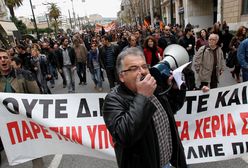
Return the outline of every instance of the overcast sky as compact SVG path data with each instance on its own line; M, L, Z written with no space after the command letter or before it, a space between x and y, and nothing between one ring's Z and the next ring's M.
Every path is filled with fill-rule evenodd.
M73 0L74 8L76 14L76 18L79 14L79 16L83 16L93 14L99 14L103 16L104 17L117 17L117 13L120 9L121 0L85 0L84 4L81 0ZM57 3L57 5L60 9L62 11L62 15L64 15L69 16L68 11L69 9L72 17L72 5L71 0L32 0L32 3L35 7L34 11L35 15L45 14L43 13L47 12L47 6L43 5L42 3L52 2ZM23 6L20 7L15 9L16 16L22 16L31 17L32 15L30 4L29 0L24 0L23 2Z

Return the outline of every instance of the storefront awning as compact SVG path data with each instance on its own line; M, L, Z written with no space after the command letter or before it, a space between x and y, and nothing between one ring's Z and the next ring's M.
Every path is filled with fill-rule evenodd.
M13 35L13 31L18 31L18 30L14 23L12 22L10 22L0 21L0 24L2 28L3 28L7 35Z

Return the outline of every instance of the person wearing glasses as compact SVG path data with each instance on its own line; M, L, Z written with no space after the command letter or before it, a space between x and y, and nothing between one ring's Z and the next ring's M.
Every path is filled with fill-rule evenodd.
M12 63L10 55L8 54L6 50L2 49L0 49L0 92L15 93L32 93L32 94L36 93L40 93L40 90L37 84L37 83L33 78L31 72L23 69L17 68L13 68L11 64ZM39 158L32 160L33 166L33 168L43 168L44 166L43 160L42 158ZM0 138L0 149L3 150L3 146L2 145L1 147L2 143ZM22 59L18 58L17 58L20 64L21 60ZM1 155L0 153L0 157L1 159ZM12 60L15 61L16 59Z
M174 116L174 115L182 106L184 102L186 92L184 86L180 90L174 87L173 77L171 75L163 85L172 85L172 89L165 94L161 94L160 86L149 72L149 66L142 51L137 48L129 48L119 54L116 63L116 68L120 82L105 98L103 109L103 117L107 127L112 136L113 140L116 157L119 168L132 168L136 167L141 168L170 168L172 164L174 167L187 168L183 147L179 137Z
M177 42L176 38L175 37L171 32L171 30L169 26L165 26L164 31L163 29L163 34L158 40L158 46L164 50L168 45L172 44L176 44Z
M194 66L195 70L198 75L199 80L201 84L200 85L200 89L204 86L210 86L211 90L212 88L216 88L218 87L219 79L220 76L223 72L225 68L225 62L223 54L221 47L218 46L218 42L219 38L218 34L210 34L208 41L209 45L200 47L195 56L194 62Z

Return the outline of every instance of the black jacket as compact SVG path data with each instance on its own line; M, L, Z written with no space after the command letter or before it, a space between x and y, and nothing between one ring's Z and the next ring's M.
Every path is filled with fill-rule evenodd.
M75 66L76 64L76 57L75 50L71 47L67 47L68 52L72 66ZM62 69L63 65L63 51L62 53L63 49L61 48L56 52L57 54L57 58L58 62L57 67L60 69Z
M113 138L115 152L119 168L160 168L159 146L156 132L152 118L153 114L156 110L156 107L150 101L148 98L141 95L136 95L133 93L122 84L116 87L106 96L103 108L103 115L105 123ZM167 113L170 124L172 137L173 149L172 157L170 163L177 168L186 168L186 161L183 148L178 133L174 117L174 113L182 107L184 100L186 91L177 91L178 93L171 94L173 90L167 95L157 97L165 109ZM173 106L169 105L173 102Z
M106 47L104 46L102 46L99 50L100 61L103 68L106 69ZM112 46L110 46L113 52L114 61L113 65L115 66L117 57L119 53L119 46L112 44L110 45Z

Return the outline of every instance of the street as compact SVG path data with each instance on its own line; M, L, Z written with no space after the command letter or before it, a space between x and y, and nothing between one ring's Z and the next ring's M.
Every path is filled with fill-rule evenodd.
M43 157L46 167L51 168L117 168L116 162L98 159L85 156L73 155L57 155L53 156L47 156ZM248 156L245 158L241 158L224 161L215 162L190 165L190 168L210 168L208 167L215 168L248 168ZM87 74L87 85L78 85L79 81L76 75L76 92L81 93L95 93L99 92L94 89L94 85L90 77L89 71ZM235 84L235 80L231 76L230 71L231 70L227 68L222 76L221 75L220 87ZM31 168L32 166L31 162L20 164L16 166L9 166L6 156L2 151L2 163L1 168L11 168L9 167L18 168ZM56 87L51 89L52 93L57 94L67 93L67 88L63 88L62 82L60 77L56 82ZM103 83L103 92L108 92L109 88L106 76L105 74L105 80Z

